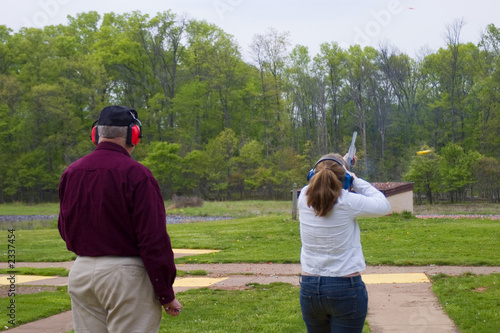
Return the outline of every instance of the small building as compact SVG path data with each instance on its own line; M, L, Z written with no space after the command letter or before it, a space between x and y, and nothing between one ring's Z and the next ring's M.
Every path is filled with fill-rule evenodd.
M407 211L413 213L413 193L414 183L410 182L387 182L385 183L372 183L373 186L383 193L391 204L391 209L390 213L401 213Z

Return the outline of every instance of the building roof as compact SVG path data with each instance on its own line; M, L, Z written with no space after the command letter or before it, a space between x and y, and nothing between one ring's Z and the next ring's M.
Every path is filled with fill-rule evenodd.
M388 182L382 183L378 182L376 183L371 183L372 185L380 191L387 197L406 192L412 191L414 186L414 182Z

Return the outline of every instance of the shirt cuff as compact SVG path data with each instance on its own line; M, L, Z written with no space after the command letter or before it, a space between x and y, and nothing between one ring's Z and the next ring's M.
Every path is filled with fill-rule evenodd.
M168 289L157 292L157 298L160 302L161 305L163 305L167 304L171 302L175 299L175 293L172 287Z

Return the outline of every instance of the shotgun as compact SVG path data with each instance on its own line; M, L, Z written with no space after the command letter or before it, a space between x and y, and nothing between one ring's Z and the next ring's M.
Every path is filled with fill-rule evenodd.
M354 167L354 159L356 152L355 142L356 140L357 134L356 130L355 132L353 132L351 144L350 146L347 154L347 158L346 162L348 166L349 171L352 171Z

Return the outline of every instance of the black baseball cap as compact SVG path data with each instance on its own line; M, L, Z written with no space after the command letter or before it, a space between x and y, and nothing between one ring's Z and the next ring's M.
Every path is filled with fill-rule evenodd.
M103 109L100 114L98 121L98 125L109 126L128 126L136 121L138 117L137 111L133 109L127 107L112 105L113 106L108 106Z

